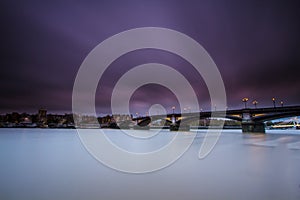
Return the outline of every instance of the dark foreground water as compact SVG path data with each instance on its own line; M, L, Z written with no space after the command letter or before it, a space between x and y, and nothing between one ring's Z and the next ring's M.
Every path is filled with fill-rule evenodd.
M92 157L84 148L75 130L27 129L0 129L0 200L14 199L43 200L66 200L70 199L91 200L95 199L102 200L118 199L127 200L177 200L239 199L284 200L282 199L300 200L300 131L295 130L277 131L270 131L265 135L243 135L241 131L231 130L224 131L218 143L209 156L202 160L198 160L198 152L203 139L204 131L200 131L189 150L174 164L162 170L145 174L129 174L116 171L104 166ZM117 130L108 130L113 141L120 144L134 149L136 145L128 145ZM173 133L165 132L160 141L164 141L164 137L169 138ZM158 141L154 146L160 145Z

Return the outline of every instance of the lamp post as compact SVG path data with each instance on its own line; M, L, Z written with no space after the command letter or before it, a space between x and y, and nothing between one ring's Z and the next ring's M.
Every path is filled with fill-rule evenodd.
M245 105L245 108L247 108L247 103L249 99L245 97L245 98L242 99L242 103L243 101Z
M136 124L134 125L138 125L138 114L140 113L136 112L136 123L135 121Z
M175 106L172 107L173 114L174 114Z
M283 101L280 102L281 106L282 108L284 104L284 102Z
M254 100L252 103L255 107L256 109L257 107L258 101Z
M272 99L274 109L276 106L276 104L274 96Z

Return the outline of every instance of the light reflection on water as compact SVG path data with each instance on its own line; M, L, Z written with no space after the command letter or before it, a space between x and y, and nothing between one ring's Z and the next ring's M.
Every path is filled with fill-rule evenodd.
M255 199L300 199L300 131L294 130L268 130L266 135L247 135L235 130L225 130L214 150L203 160L198 159L198 152L205 132L201 131L197 136L192 146L179 160L169 167L156 172L138 175L122 173L111 169L101 164L88 154L76 134L76 130L26 129L0 129L0 199L99 199L103 200L116 199L132 200L139 199L174 199ZM111 140L121 147L134 151L148 151L162 146L175 135L167 131L161 134L150 143L145 140L138 141L127 138L116 130L107 130Z

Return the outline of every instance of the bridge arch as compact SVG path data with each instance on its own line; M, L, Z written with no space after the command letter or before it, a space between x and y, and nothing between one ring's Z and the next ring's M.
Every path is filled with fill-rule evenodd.
M159 120L163 120L164 122L164 124L170 124L173 122L171 121L165 117L164 118L152 117L146 117L144 118L136 123L138 124L136 125L143 126L147 126L152 122L158 121Z
M178 123L187 124L191 122L193 122L199 120L207 119L211 119L211 116L200 116L200 118L198 117L191 117L183 118L175 122ZM242 120L242 118L240 117L235 116L231 115L225 115L225 117L223 116L224 117L220 117L220 119L227 119L236 121L241 122ZM213 118L218 118L217 116Z
M271 114L255 117L254 116L253 121L259 122L263 122L273 120L282 118L293 117L300 116L300 112L289 112L285 113Z

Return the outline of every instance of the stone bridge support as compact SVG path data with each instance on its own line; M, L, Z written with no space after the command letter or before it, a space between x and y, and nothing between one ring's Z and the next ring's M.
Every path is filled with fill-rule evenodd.
M252 114L248 111L250 110L244 110L244 112L242 114L242 132L245 133L265 133L265 124L263 122L255 121L254 122Z
M246 121L244 122L242 122L242 132L245 133L265 133L265 124L262 122Z

